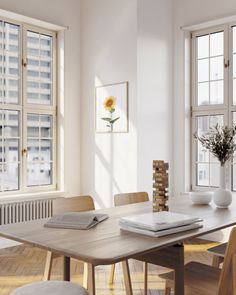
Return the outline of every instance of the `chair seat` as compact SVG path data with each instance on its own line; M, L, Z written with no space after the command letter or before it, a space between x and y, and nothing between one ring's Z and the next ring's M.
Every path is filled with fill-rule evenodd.
M218 284L221 270L217 268L215 268L211 266L196 262L191 262L185 265L185 290L187 294L188 294L190 290L191 290L190 294L213 295L217 294L218 288ZM172 270L172 272L161 274L160 277L167 280L168 286L172 288L174 287L174 273ZM188 287L191 286L191 288Z
M227 243L223 243L214 247L209 248L207 251L210 252L210 253L218 256L224 258L227 246Z
M83 288L78 285L69 282L61 281L47 281L45 282L38 282L26 285L19 288L13 291L10 295L66 295L88 295L89 293Z

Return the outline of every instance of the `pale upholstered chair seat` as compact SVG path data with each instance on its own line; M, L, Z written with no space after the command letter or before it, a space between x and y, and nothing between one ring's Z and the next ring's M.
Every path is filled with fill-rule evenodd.
M38 282L26 285L19 288L13 291L10 295L88 295L89 293L85 289L78 285L69 282L61 281L47 281L43 282Z

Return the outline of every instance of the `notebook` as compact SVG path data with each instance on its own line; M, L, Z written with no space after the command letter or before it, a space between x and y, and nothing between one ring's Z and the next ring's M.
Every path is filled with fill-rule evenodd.
M120 228L123 230L140 234L152 237L160 237L164 236L181 232L195 229L203 227L201 226L203 225L196 223L192 223L194 224L186 225L169 229L162 230L158 231L154 231L137 228L132 226L124 225L125 224L120 225Z
M125 217L124 217L119 220L119 224L122 225L130 226L138 228L143 229L154 231L156 231L173 228L185 225L189 225L203 220L198 217L184 214L183 214L165 211L161 211L163 212L153 212L142 214Z
M50 218L46 224L43 225L46 227L60 228L69 229L75 229L86 230L91 228L109 217L107 214L103 214L88 212L67 212L62 214L53 216L54 217Z

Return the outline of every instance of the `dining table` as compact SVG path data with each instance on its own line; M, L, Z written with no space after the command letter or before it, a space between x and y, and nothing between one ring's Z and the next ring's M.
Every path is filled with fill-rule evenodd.
M0 226L0 236L24 243L60 254L64 257L64 280L70 280L70 258L74 258L87 263L88 269L88 290L90 295L96 295L95 272L95 267L99 265L108 265L122 262L123 271L126 277L130 278L128 263L128 259L132 258L154 264L164 266L175 270L175 295L184 295L184 242L195 237L200 237L213 232L232 226L236 224L236 200L234 197L231 205L227 208L223 209L217 208L212 202L208 205L196 205L192 203L190 198L187 194L186 196L172 197L168 200L169 211L198 217L202 219L202 227L200 228L172 234L157 238L127 231L120 229L119 222L120 218L123 217L152 212L153 206L152 201L97 210L97 212L109 214L109 218L96 226L88 230L81 230L43 227L48 219L43 219L5 225ZM125 280L126 295L132 295L132 287L129 283L129 280Z

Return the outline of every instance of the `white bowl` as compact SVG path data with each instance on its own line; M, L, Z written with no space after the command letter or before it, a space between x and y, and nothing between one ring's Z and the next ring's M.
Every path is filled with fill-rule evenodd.
M195 204L204 205L206 205L210 203L212 199L213 193L214 192L190 192L191 201Z

